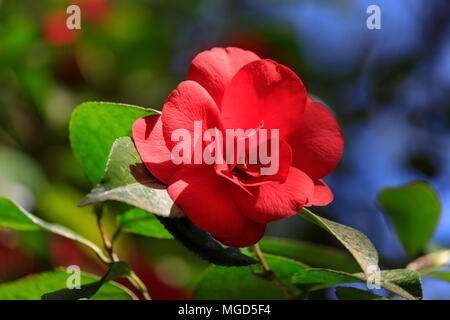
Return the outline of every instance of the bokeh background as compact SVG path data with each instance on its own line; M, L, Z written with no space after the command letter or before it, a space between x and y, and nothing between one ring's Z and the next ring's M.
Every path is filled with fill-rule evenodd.
M334 191L335 200L329 207L316 209L318 213L359 229L371 239L379 251L383 268L404 267L407 259L388 219L376 208L376 196L380 189L419 179L429 181L441 196L442 212L439 226L432 240L431 246L450 246L450 2L443 0L340 0L271 1L265 0L136 0L81 0L75 1L53 0L0 0L0 195L9 197L43 218L66 225L99 243L100 239L91 208L78 208L77 204L92 187L71 153L68 137L68 124L72 110L82 102L99 100L134 104L160 109L167 97L180 81L185 79L190 62L197 53L215 46L236 46L252 50L264 58L270 58L290 67L301 77L309 93L329 107L341 125L345 141L344 155L338 168L326 180ZM193 287L207 264L174 241L151 239L127 235L120 238L119 254L131 264L148 285L152 296L159 299L191 298ZM78 264L85 271L102 274L103 268L89 252L68 240L41 232L23 233L0 229L0 282L13 280L27 274L47 270L55 266ZM339 246L328 235L301 219L294 217L270 224L267 234ZM424 279L424 299L450 299L450 284ZM81 6L81 31L72 31L65 29L66 9L71 2ZM375 3L381 7L381 30L368 30L366 7ZM107 221L106 228L113 231L114 219L111 215Z

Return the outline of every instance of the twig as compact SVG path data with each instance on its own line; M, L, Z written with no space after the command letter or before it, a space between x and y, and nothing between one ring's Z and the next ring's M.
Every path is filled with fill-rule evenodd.
M113 244L119 233L120 229L117 230L112 238L113 240L112 242L110 241L103 224L102 217L102 213L101 209L96 208L95 211L97 218L97 222L105 249L110 256L113 262L121 261L113 248ZM145 300L151 300L151 297L149 293L147 288L140 278L132 271L130 275L127 278L128 282L140 293Z
M126 278L128 279L128 280L138 292L142 295L145 300L153 300L148 292L147 288L140 278L132 271L130 276Z
M119 226L116 230L111 238L111 246L112 250L114 250L114 246L118 237L120 234L122 230L123 229Z
M102 215L98 214L97 215L97 221L100 232L104 246L105 249L108 253L113 261L114 262L120 261L119 260L119 258L112 248L111 242L108 237L102 220Z
M262 267L264 272L264 276L269 280L273 282L283 293L284 295L290 299L294 299L294 296L288 289L276 276L270 268L266 261L265 260L262 252L258 244L255 244L253 247L255 253Z

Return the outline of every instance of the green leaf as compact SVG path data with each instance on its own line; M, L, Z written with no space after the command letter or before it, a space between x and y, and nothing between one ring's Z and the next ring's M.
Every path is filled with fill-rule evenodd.
M138 234L144 236L162 239L173 239L173 237L155 216L145 211L136 208L132 208L117 216L117 223L119 227L122 230L126 232Z
M206 270L198 284L195 291L195 299L229 300L236 299L287 299L281 291L274 283L260 275L261 271L259 265L255 266L235 267L230 268L218 266L211 266ZM292 292L298 295L301 291L291 284L290 279L293 274L306 268L303 264L287 258L266 254L265 259L271 269L280 281Z
M260 247L263 252L284 256L304 263L313 267L319 267L339 270L349 272L351 273L360 271L359 265L348 255L344 252L335 248L317 244L289 239L265 237L259 242Z
M325 269L321 269L309 269L301 271L295 274L292 278L292 282L297 285L307 288L311 291L318 290L339 284L348 283L352 283L365 282L364 277L340 271Z
M450 282L450 272L433 272L433 273L426 275L433 278L438 279L445 281Z
M298 214L325 230L337 238L353 256L362 268L363 272L367 273L372 268L378 268L378 254L375 248L369 239L362 233L352 228L321 217L316 215L304 207Z
M0 226L16 230L29 231L40 230L41 228L35 223L14 203L10 200L2 197L0 197Z
M160 221L171 234L187 248L197 254L202 258L217 265L226 266L244 266L257 263L257 261L250 257L242 253L237 249L233 247L225 247L217 241L208 233L198 228L187 218L169 218L157 217Z
M381 270L381 286L390 291L400 296L410 300L415 299L422 299L423 295L422 290L420 274L419 272L413 270L403 269L396 269L392 270Z
M103 285L114 279L130 275L132 271L130 266L126 263L122 261L119 261L112 264L109 269L106 273L100 280L86 284L82 285L79 289L72 289L66 288L55 291L48 293L42 294L42 300L70 300L89 299L97 293Z
M377 295L369 291L359 289L351 287L336 287L335 292L335 293L339 300L389 300L385 298Z
M381 206L383 211L392 219L393 225L402 244L409 257L413 258L421 251L431 238L437 225L440 214L440 208L439 199L436 193L428 183L424 182L414 182L395 188L386 188L382 190L378 196L378 201Z
M103 174L111 147L115 140L120 137L131 136L132 132L132 125L136 119L141 117L159 113L158 111L130 105L104 102L87 102L78 106L73 112L70 123L70 138L72 149L76 158L84 170L91 181L95 184L99 181Z
M82 206L98 202L109 200L114 200L123 202L157 215L175 217L184 215L180 209L175 205L167 192L165 185L161 183L150 174L141 160L130 137L124 137L116 140L112 146L106 170L100 182L83 200L79 205Z
M370 276L371 281L375 286L376 280L380 280L379 285L384 288L406 299L415 300L422 298L422 292L420 274L416 271L405 269L396 269L392 270L381 270L378 278L374 276ZM360 282L363 283L367 283L367 277L362 273L352 274L340 271L325 269L306 269L295 274L292 278L292 282L302 288L306 288L311 291L314 290L318 290L339 284Z
M34 275L31 275L12 282L5 283L0 285L0 300L40 300L43 295L48 292L54 291L67 286L67 281L70 276L65 270L58 269L56 270ZM126 300L137 299L133 293L125 287L115 282L110 282L103 285L91 298L93 300ZM99 277L83 273L81 273L81 285L85 285L94 281L98 281Z
M10 200L2 197L0 197L0 226L1 226L17 230L27 231L44 229L45 230L78 242L92 249L102 261L109 261L109 258L106 257L101 249L92 242L71 230L63 226L46 222L30 213Z

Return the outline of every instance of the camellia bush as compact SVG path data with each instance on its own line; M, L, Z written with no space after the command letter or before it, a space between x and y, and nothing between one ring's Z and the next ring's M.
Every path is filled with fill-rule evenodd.
M6 198L0 198L0 226L22 231L46 230L80 243L90 248L109 270L99 277L82 272L80 288L67 288L67 270L58 269L0 285L0 299L151 299L149 291L127 262L121 260L115 249L120 233L133 233L148 237L174 239L212 264L198 282L195 292L196 299L314 299L314 292L334 286L338 299L384 300L398 297L413 300L422 299L421 276L427 276L448 280L450 274L438 271L449 261L450 251L444 248L431 250L427 246L439 221L440 207L437 195L427 182L415 182L395 188L380 190L378 206L390 219L411 262L402 269L381 269L377 251L369 239L359 231L315 214L312 207L328 205L333 199L333 193L322 179L336 167L342 154L344 143L338 123L327 108L309 97L302 82L290 69L271 60L260 59L256 54L236 48L215 48L199 54L192 63L187 77L168 98L162 111L132 105L104 102L89 102L79 105L73 113L70 123L70 139L73 152L92 184L92 189L78 205L92 207L103 241L104 249L64 226L44 221ZM269 222L295 215L317 226L339 241L349 254L324 246L289 240L262 237ZM102 218L105 210L113 210L117 216L117 225L114 234L106 234ZM252 151L260 155L264 144L270 144L270 163L258 162L251 158ZM242 148L233 148L231 157L222 145L230 141L242 143ZM119 277L127 279L138 295L116 282ZM244 135L230 136L230 129L243 129ZM340 284L363 283L357 288ZM260 174L273 167L277 170L269 174ZM181 138L183 134L194 137L193 141ZM248 143L253 137L257 143L255 147ZM385 288L374 294L372 289Z

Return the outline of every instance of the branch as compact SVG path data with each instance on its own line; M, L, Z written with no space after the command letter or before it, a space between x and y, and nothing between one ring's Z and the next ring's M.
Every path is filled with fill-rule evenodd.
M283 293L287 298L292 299L294 298L294 296L288 289L276 276L270 268L266 261L265 260L262 252L258 244L255 244L253 247L255 253L262 267L264 272L264 276L269 280L273 282Z
M102 210L97 207L95 209L95 213L97 217L97 222L105 249L110 256L113 262L116 262L120 260L116 252L114 251L112 242L110 241L103 224L102 217ZM140 278L132 271L130 275L127 278L128 282L140 293L145 300L151 300L151 297L149 293L147 288ZM114 241L118 235L120 231L118 229L113 236Z

